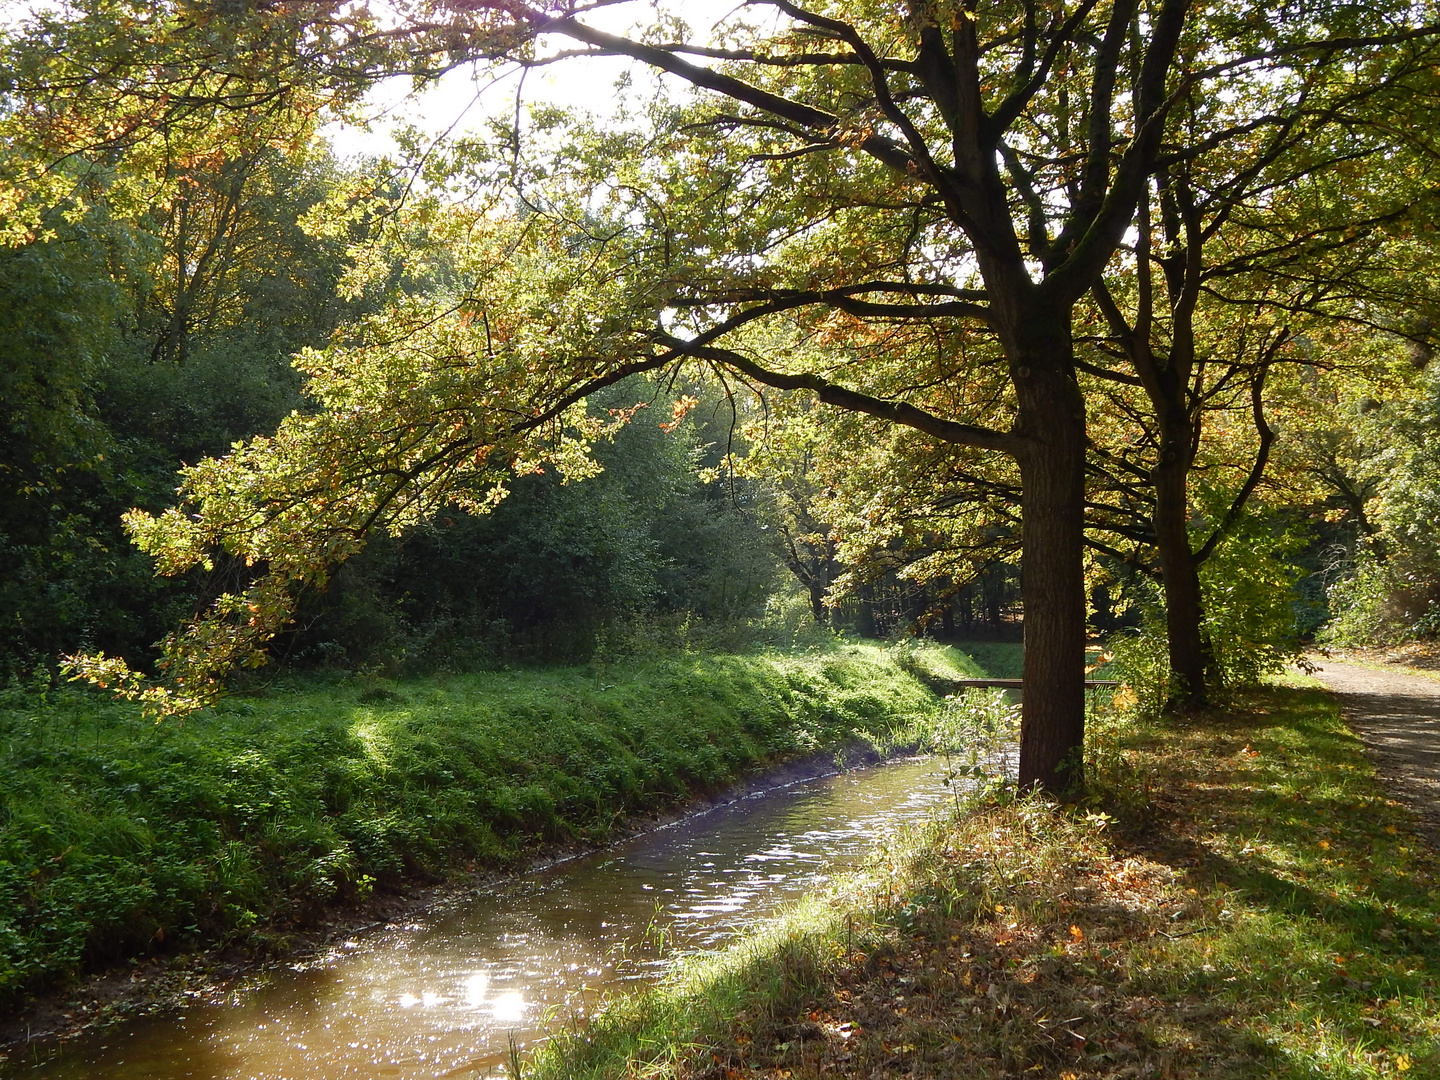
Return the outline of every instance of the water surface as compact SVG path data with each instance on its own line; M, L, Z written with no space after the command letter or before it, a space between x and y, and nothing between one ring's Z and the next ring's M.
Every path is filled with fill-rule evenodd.
M278 973L260 988L237 992L225 1004L204 1004L82 1040L45 1064L15 1069L6 1074L51 1080L103 1077L118 1080L329 1080L344 1077L416 1079L479 1077L501 1071L512 1037L521 1048L572 1016L583 1015L601 992L654 981L676 953L714 948L835 872L859 861L885 834L930 816L949 796L938 761L914 759L806 782L737 801L595 853L502 882L453 909L369 936L303 968Z

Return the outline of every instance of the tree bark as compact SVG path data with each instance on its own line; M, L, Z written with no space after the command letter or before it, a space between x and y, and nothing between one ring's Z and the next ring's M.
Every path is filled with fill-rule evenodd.
M1162 435L1160 458L1153 474L1156 498L1152 521L1165 598L1169 665L1172 681L1168 703L1170 707L1201 707L1208 699L1206 680L1210 654L1203 633L1203 606L1196 559L1190 546L1186 484L1191 463L1185 436L1166 433Z
M1020 407L1017 431L1027 442L1019 458L1023 492L1024 693L1019 771L1019 786L1073 794L1083 788L1085 602L1082 561L1086 435L1084 401L1074 374L1068 319L1050 314L1047 331L1024 333L1011 366Z
M810 601L814 622L819 625L828 625L829 619L829 611L824 602L827 587L825 583L812 581L808 586Z

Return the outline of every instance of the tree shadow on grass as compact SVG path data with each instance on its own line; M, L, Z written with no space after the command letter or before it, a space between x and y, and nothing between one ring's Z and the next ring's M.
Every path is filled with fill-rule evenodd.
M1408 815L1378 786L1358 740L1339 723L1333 699L1319 691L1277 688L1246 700L1244 713L1190 718L1147 740L1142 752L1157 757L1170 784L1152 800L1147 817L1120 831L1121 851L1169 866L1199 895L1214 899L1197 932L1206 943L1206 963L1192 973L1191 990L1231 1002L1237 1019L1258 1029L1302 1021L1315 1029L1307 1039L1281 1040L1296 1055L1290 1072L1320 1068L1320 1054L1339 1054L1356 1059L1380 1053L1418 1019L1433 1026L1440 955L1432 896L1436 881L1435 855L1417 838ZM1440 1045L1419 1033L1404 1045L1416 1067L1440 1065Z

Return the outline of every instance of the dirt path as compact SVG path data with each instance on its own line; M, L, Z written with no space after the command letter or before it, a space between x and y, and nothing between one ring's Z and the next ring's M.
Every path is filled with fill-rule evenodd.
M1414 675L1376 670L1317 656L1310 659L1319 666L1315 675L1341 697L1347 722L1366 745L1383 781L1415 812L1420 829L1435 847L1440 847L1440 681Z

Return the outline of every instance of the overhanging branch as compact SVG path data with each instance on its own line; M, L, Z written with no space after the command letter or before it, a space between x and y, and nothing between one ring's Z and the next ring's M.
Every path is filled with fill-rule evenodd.
M907 403L884 399L845 387L815 373L788 373L771 370L737 351L660 334L657 338L675 353L711 361L730 367L756 382L782 390L807 390L815 393L822 402L851 411L870 415L920 431L948 443L998 451L1016 457L1026 448L1026 441L1012 434L949 420Z

